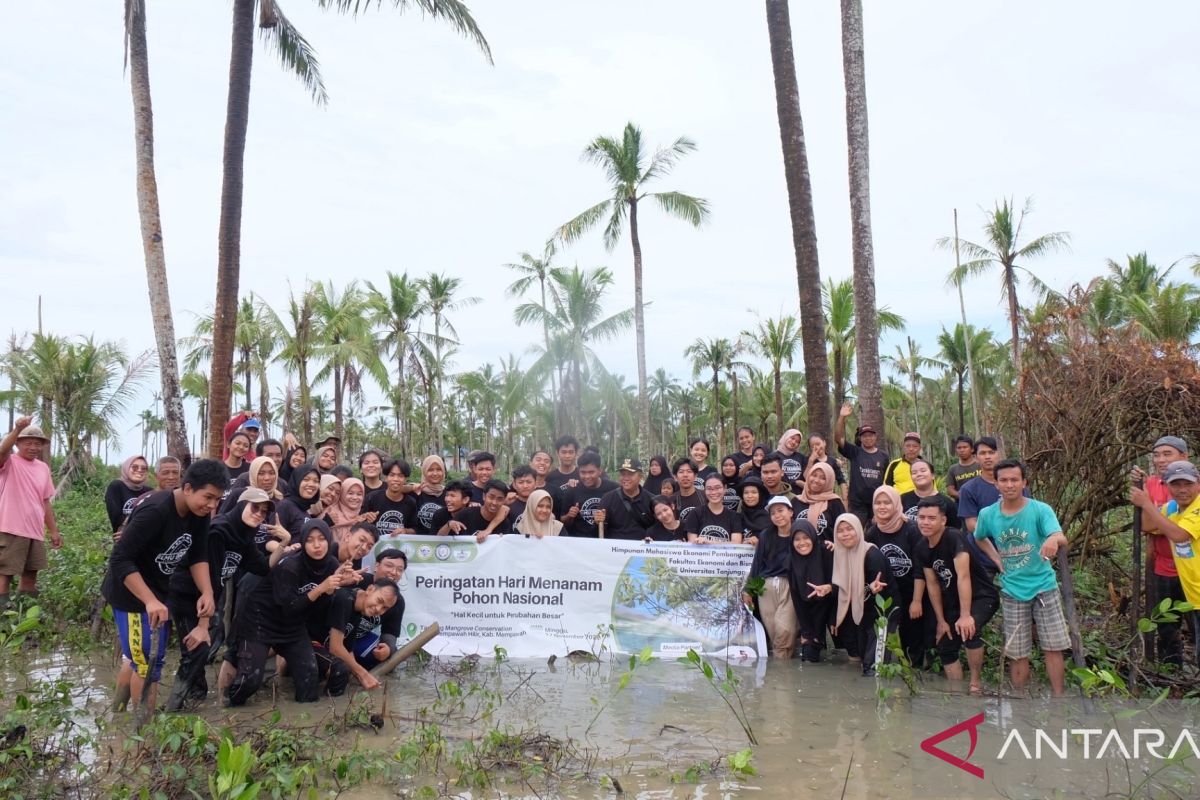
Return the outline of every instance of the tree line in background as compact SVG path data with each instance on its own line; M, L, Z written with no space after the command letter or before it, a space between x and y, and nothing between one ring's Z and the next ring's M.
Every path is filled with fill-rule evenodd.
M474 447L496 452L504 464L515 464L565 431L597 446L610 463L633 451L638 441L638 388L603 364L593 348L631 331L634 310L605 307L614 279L608 268L557 267L553 246L535 258L526 253L508 267L516 278L508 292L524 300L514 310L514 322L532 331L529 349L473 370L457 371L453 365L465 347L454 326L455 315L481 301L465 295L460 280L436 272L419 278L389 272L380 284L317 282L293 289L281 309L252 294L240 300L237 324L234 385L240 407L258 409L270 435L291 430L305 442L330 429L343 438L350 454L372 445L413 459L437 450L452 458ZM748 424L771 443L787 428L814 429L805 400L808 381L800 363L800 328L795 316L781 316L695 340L680 353L683 373L660 365L648 375L648 452L681 454L692 437L705 436L721 454L732 450L736 427ZM884 306L879 312L880 326L904 338L881 359L888 373L882 391L885 439L896 443L908 429L920 432L930 455L943 464L956 434L998 431L1013 443L1020 441L1020 425L997 414L1015 392L1013 345L986 329L958 322L927 343L905 334L905 319ZM0 393L10 413L36 408L71 473L125 434L114 427L153 372L154 353L129 354L118 343L42 333L10 337L0 365L9 386ZM1200 293L1192 282L1172 280L1172 269L1160 269L1142 253L1107 263L1107 274L1060 294L1034 280L1040 296L1028 310L1018 306L1022 342L1049 318L1068 313L1085 332L1125 332L1154 348L1191 343L1200 333ZM824 347L833 380L821 388L835 406L857 395L852 376L857 358L851 281L823 282ZM192 334L181 339L183 395L195 404L200 442L206 439L213 316L197 315ZM154 407L138 414L142 453L162 452L151 445L166 428L156 393ZM967 397L978 395L979 418ZM121 455L139 449L123 444Z

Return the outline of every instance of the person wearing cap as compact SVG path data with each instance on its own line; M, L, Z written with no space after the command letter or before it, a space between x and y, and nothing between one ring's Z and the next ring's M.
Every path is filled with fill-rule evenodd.
M239 571L264 577L287 551L291 536L285 529L275 528L279 545L268 558L256 543L260 528L274 511L275 503L265 490L250 486L242 491L239 500L231 510L219 516L210 524L207 539L207 561L214 602L220 609L226 583ZM170 578L167 604L180 644L180 660L167 706L167 711L180 711L188 700L203 700L208 692L205 670L214 646L222 640L222 618L219 613L209 617L198 617L196 608L201 592L188 570L177 570Z
M1167 487L1172 499L1159 508L1146 490L1135 486L1131 489L1130 501L1141 510L1143 530L1160 535L1171 543L1175 567L1186 601L1200 608L1200 557L1196 556L1200 544L1200 472L1187 460L1177 460L1168 465L1162 475L1162 481ZM1200 640L1200 627L1197 620L1197 612L1185 612L1195 642Z
M598 527L602 528L605 538L631 540L642 540L655 521L649 494L641 490L642 466L637 458L625 458L619 468L619 485L601 498L600 504L593 517Z
M859 426L853 443L847 442L845 433L846 421L852 412L851 404L845 403L840 409L834 432L834 439L840 453L849 463L849 477L848 506L849 512L855 514L864 526L870 522L873 513L872 508L874 492L883 482L883 472L890 458L889 454L877 447L878 435L874 428L868 425Z
M1153 584L1147 587L1147 606L1168 598L1181 603L1186 600L1175 564L1173 543L1159 532L1143 528L1143 534L1149 536L1150 546L1153 558ZM1188 446L1182 438L1168 435L1160 438L1156 441L1151 453L1152 474L1148 476L1138 466L1133 468L1131 478L1135 481L1145 480L1145 492L1158 508L1172 501L1170 490L1162 478L1169 464L1187 459ZM1162 622L1157 629L1157 656L1160 662L1178 666L1182 664L1182 644L1179 633L1180 626L1178 622Z
M790 500L782 496L774 496L766 503L772 526L758 540L747 579L762 578L764 583L761 594L757 598L761 618L769 639L772 655L780 659L792 659L794 651L797 628L796 612L792 599L790 583L792 542L793 509ZM748 607L756 600L748 591L743 590L743 601Z
M51 505L55 492L49 466L39 458L50 441L40 428L32 425L32 417L25 416L16 420L14 429L0 442L0 613L7 607L12 579L19 576L19 590L30 595L37 594L37 573L48 566L44 542L45 532L49 531L52 547L60 549L63 540ZM15 458L12 451L16 447Z
M257 417L259 412L247 409L232 417L223 427L223 438L226 443L222 455L222 460L228 456L228 443L235 432L242 431L246 432L250 440L252 448L261 433L261 424Z
M975 453L975 441L969 436L964 434L956 437L954 445L958 461L949 468L946 477L945 485L947 494L957 502L961 488L965 483L978 475L980 470Z
M902 450L902 456L889 462L884 472L883 481L885 485L893 486L901 495L914 491L915 487L911 477L911 464L921 457L921 439L918 432L907 432L904 436Z
M1065 681L1064 651L1071 645L1056 573L1053 564L1059 549L1069 546L1053 508L1045 503L1025 496L1027 478L1025 464L1016 460L1005 460L995 465L995 478L1000 500L980 511L973 535L986 556L1000 567L1000 598L1003 618L1004 654L1011 661L1010 676L1013 687L1022 688L1029 680L1034 624L1054 696L1063 696Z

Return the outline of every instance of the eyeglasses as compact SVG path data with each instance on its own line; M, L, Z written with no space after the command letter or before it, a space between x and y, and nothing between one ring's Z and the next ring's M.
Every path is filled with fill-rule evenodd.
M148 466L142 465L133 465L129 468L131 472L143 472L148 471Z
M266 504L252 504L250 507L251 511L254 513L266 515L269 511L269 506Z

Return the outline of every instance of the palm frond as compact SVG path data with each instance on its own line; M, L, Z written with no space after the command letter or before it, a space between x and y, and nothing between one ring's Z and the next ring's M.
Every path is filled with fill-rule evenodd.
M306 39L287 18L273 0L259 0L265 4L269 4L274 14L274 25L270 27L260 27L261 37L275 52L284 68L293 73L308 90L314 102L321 106L327 105L329 99L321 76L319 64L315 51Z
M555 238L565 243L569 244L577 240L592 228L608 213L613 202L611 199L606 199L581 213L560 227L555 233Z
M415 4L425 16L446 21L456 32L475 43L483 53L489 64L494 64L490 46L474 19L467 5L457 0L390 0L392 6L402 12ZM347 13L356 16L373 4L378 7L382 5L382 0L318 0L318 5L325 10L331 8L341 13Z
M667 192L655 193L646 195L655 199L663 210L671 216L685 221L698 228L709 218L709 206L707 200L678 192Z
M668 147L661 148L655 153L646 169L641 176L641 183L645 183L665 175L671 171L682 156L695 151L697 147L694 141L686 137L680 137Z

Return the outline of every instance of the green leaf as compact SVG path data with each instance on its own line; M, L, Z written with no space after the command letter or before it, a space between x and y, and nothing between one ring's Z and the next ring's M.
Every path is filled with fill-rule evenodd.
M1139 619L1137 624L1138 630L1142 633L1148 633L1154 631L1158 627L1156 623L1146 618Z
M711 681L714 677L714 671L711 665L707 662L703 662L701 668L706 678L707 678Z

